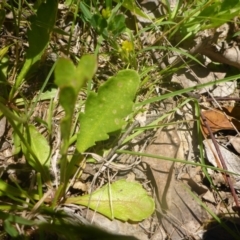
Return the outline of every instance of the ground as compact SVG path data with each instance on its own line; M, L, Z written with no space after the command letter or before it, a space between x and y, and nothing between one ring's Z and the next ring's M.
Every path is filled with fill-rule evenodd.
M239 52L239 3L234 1L195 1L191 3L172 1L63 1L45 1L1 2L0 103L0 154L1 166L0 197L1 239L21 238L100 239L107 237L114 239L238 239L239 233L239 127L239 71L240 67Z

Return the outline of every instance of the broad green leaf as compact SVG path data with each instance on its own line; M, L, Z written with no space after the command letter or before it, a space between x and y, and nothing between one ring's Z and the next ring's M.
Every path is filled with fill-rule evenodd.
M75 72L76 70L75 66L74 65L71 61L71 60L63 58L59 58L61 59L58 59L55 70L55 82L58 86L60 89L65 87L70 86L74 88L74 82L73 82L76 76Z
M70 87L78 94L80 90L85 83L92 78L96 70L97 66L97 61L95 56L93 55L86 55L81 58L77 67L75 67L73 63L68 59L64 59L64 58L59 59L56 65L55 74L55 82L61 90L62 89L66 87Z
M31 67L37 63L41 58L49 42L51 33L53 30L55 23L58 7L58 0L47 0L46 3L44 1L39 7L36 16L32 16L31 23L31 27L28 33L29 47L26 54L26 60L20 72L12 89L10 94L10 98L13 98L15 93L18 89L22 83L26 75L29 71Z
M77 67L77 69L70 60L66 59L59 59L56 65L55 74L55 82L60 89L60 103L64 109L65 113L65 117L62 119L61 126L61 130L62 138L64 141L63 151L66 151L68 147L68 143L71 131L72 119L78 94L84 84L93 77L97 67L97 63L95 55L87 55L82 57Z
M129 182L125 180L119 180L110 185L108 184L96 191L89 195L77 197L68 198L66 202L76 204L87 206L92 209L106 216L111 219L117 218L123 221L141 221L147 218L154 212L155 208L154 200L147 193L138 182Z
M36 170L40 172L44 180L47 184L51 185L49 171L48 167L49 165L49 159L46 159L50 157L50 148L45 138L36 130L34 126L30 125L31 126L25 126L25 133L22 132L22 127L21 123L26 122L26 116L19 116L10 110L5 105L0 102L0 110L5 116L8 120L14 130L14 134L18 134L18 137L14 139L17 147L19 147L19 139L21 142L21 146L24 154L30 165L32 165Z
M108 133L114 132L121 129L125 123L124 118L128 116L133 109L133 101L140 82L139 77L136 71L132 70L122 70L115 76L111 78L100 87L98 93L90 92L85 105L85 112L80 115L80 132L77 139L77 148L79 152L85 152L89 147L94 146L96 141L105 140L109 138Z
M50 160L51 150L49 145L47 141L44 136L42 136L37 129L33 125L29 125L26 129L25 134L24 132L24 137L27 141L30 147L35 156L34 158L27 148L23 143L22 145L22 149L25 156L29 164L37 171L42 173L44 168L45 169L49 169L50 164Z
M65 116L62 120L61 125L61 136L63 140L64 145L63 146L65 150L65 152L68 146L68 140L70 136L72 120L71 120L74 112L74 108L77 97L77 90L74 86L74 81L76 78L76 69L72 62L70 60L66 59L59 59L56 65L55 72L55 83L57 84L60 89L60 94L59 99L60 103L65 111Z
M62 157L60 161L61 163L60 179L61 183L66 184L68 183L67 174L70 174L67 170L68 160L66 155L68 150L70 138L72 127L72 122L75 107L78 95L82 87L86 82L92 78L97 68L96 56L92 55L87 55L82 57L77 67L77 69L70 60L64 59L59 59L56 65L55 74L55 82L60 89L60 93L59 100L65 112L65 115L61 122L61 132L62 144L61 151Z

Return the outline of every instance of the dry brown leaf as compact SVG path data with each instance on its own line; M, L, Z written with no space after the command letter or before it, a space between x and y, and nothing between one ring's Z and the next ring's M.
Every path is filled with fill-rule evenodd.
M225 162L228 171L229 169L229 171L237 174L239 175L231 175L232 178L235 179L234 186L237 189L239 189L240 175L239 177L240 169L240 157L231 151L219 144L218 145L219 149ZM205 147L206 155L208 159L208 160L213 166L218 167L219 167L220 161L217 156L218 156L212 140L210 139L206 139L208 140L204 140L203 143ZM221 182L219 183L223 182L222 179L217 179ZM223 167L221 166L220 166L221 168Z
M229 141L237 152L240 154L240 137L238 136L227 136Z
M213 110L207 110L202 112L202 113L206 119L207 125L211 128L212 132L216 132L222 130L234 130L233 124L239 131L240 129L240 108L238 107L223 107L223 111L217 109ZM207 129L201 118L201 125L202 131L204 135L209 135L208 129Z

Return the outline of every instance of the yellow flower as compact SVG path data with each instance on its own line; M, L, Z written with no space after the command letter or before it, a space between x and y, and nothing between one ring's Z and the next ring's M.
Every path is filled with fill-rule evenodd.
M128 52L133 51L133 46L132 42L125 40L127 41L123 41L122 44L122 50Z
M111 13L110 9L106 8L108 9L102 9L102 14L103 18L108 19L110 17Z

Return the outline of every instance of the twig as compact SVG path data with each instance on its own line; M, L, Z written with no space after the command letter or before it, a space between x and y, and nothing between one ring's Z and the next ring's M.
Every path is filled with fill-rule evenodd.
M240 101L240 98L239 97L235 98L231 97L216 97L214 98L218 101ZM211 98L206 98L206 101L215 101Z
M211 138L217 153L222 165L222 167L224 170L228 170L225 162L223 158L222 154L220 150L217 142L216 141L212 131L208 124L206 119L204 115L200 111L200 115L203 121L203 122L208 130L209 134ZM229 175L229 174L224 173L227 180L229 186L231 190L232 195L234 199L235 203L237 207L238 214L240 215L240 207L236 193L233 186L232 181Z

